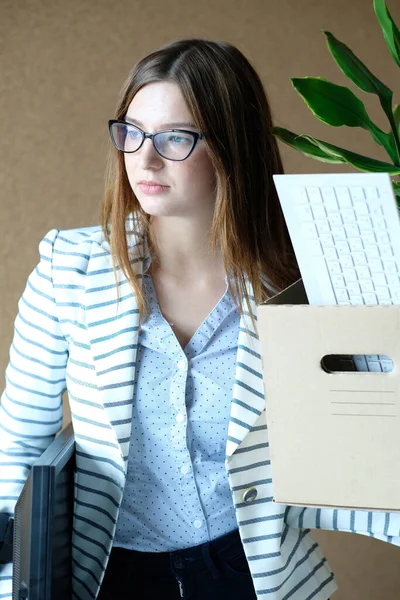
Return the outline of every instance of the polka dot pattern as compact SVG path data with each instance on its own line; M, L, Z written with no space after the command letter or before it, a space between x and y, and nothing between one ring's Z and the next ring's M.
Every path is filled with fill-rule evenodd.
M228 289L183 350L160 310L151 277L145 273L143 280L143 289L149 301L150 313L140 332L137 360L135 393L133 405L131 440L126 484L114 541L115 546L150 552L162 552L185 548L214 539L236 528L237 524L224 464L226 442L236 361L238 330L240 318Z

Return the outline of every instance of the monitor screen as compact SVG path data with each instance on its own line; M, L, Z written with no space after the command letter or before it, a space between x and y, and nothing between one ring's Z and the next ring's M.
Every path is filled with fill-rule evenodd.
M73 485L75 461L75 444L71 422L54 440L38 459L34 463L15 507L14 522L13 557L13 600L70 600L72 596L71 555L71 547L73 504Z

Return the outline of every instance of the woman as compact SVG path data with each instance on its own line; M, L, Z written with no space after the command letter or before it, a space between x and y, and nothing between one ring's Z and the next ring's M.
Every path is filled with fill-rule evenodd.
M244 56L230 44L196 40L174 42L138 62L124 85L114 119L109 124L113 144L101 227L49 232L40 244L41 260L20 300L0 414L2 462L1 512L11 513L28 471L27 464L45 449L62 424L61 394L67 386L76 440L76 467L73 542L73 585L75 598L103 600L136 597L142 600L220 598L281 600L285 598L327 600L336 588L333 574L308 531L311 526L357 531L386 539L399 534L399 519L394 515L360 512L350 520L350 511L287 507L273 502L261 365L256 326L256 305L298 278L297 266L271 176L283 170L271 126L271 113L260 79ZM11 567L6 565L0 575L0 598L9 598Z

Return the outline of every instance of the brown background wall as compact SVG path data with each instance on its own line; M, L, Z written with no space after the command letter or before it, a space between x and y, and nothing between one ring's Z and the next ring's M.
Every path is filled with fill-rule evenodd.
M362 130L328 128L314 118L292 88L289 80L291 76L319 75L346 86L348 81L336 66L326 47L321 29L328 30L350 47L394 92L400 103L400 83L399 72L386 47L373 11L372 0L185 0L0 0L0 111L1 115L0 156L0 386L2 390L18 299L23 290L28 275L38 261L37 243L52 227L69 228L99 223L105 158L108 145L107 120L112 117L119 89L132 66L140 57L172 39L195 36L231 41L243 51L259 72L269 95L277 124L299 132L308 133L362 153L384 159L384 155ZM363 536L317 531L316 536L337 576L340 588L334 600L391 600L400 597L400 549ZM324 172L340 170L306 158L282 146L286 172ZM376 98L359 92L374 120L383 128L387 127ZM400 3L396 0L387 0L395 21L400 24Z

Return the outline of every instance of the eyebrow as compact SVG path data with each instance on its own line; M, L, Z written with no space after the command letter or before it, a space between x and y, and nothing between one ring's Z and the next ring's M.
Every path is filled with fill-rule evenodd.
M177 128L181 127L184 128L188 127L193 128L197 128L195 124L191 122L172 122L168 123L164 123L159 127L164 128ZM126 115L124 119L126 121L135 125L136 125L142 129L144 129L144 125L140 121Z

